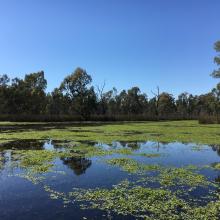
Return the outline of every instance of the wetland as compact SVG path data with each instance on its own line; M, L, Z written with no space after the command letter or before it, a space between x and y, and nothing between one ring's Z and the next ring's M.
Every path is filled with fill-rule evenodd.
M195 121L179 121L165 122L113 123L14 123L5 122L0 124L0 219L147 219L209 219L218 220L220 215L220 125L200 125Z

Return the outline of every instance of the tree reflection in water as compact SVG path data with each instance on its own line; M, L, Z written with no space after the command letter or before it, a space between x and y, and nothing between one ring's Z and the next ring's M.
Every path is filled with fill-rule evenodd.
M0 170L3 169L5 162L5 156L4 152L0 152Z
M81 175L85 173L88 168L92 165L92 161L86 158L80 158L73 157L69 158L62 158L64 164L68 166L69 168L73 170L76 175Z
M215 177L215 182L218 183L220 183L220 177L219 175L216 179Z
M26 140L19 140L8 142L9 143L0 144L0 151L12 149L10 150L43 150L44 148L44 144L48 142L37 140L28 139Z
M210 145L212 148L214 152L215 150L220 157L220 145Z

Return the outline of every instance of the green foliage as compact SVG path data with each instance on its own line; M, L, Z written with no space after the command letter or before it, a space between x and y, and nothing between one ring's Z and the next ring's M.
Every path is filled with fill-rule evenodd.
M145 171L156 171L160 169L160 166L156 165L147 165L141 164L134 160L130 158L116 158L112 159L106 160L106 163L120 167L122 170L131 173L141 173Z
M99 209L110 212L109 211L126 216L127 215L131 215L137 218L149 219L161 219L180 220L184 219L189 220L196 220L207 219L218 220L219 218L220 201L212 202L209 203L205 206L196 206L192 203L187 202L179 198L173 193L169 190L161 189L154 189L140 186L136 186L132 183L126 180L116 185L111 189L92 189L88 190L80 189L76 189L69 193L70 198L82 202L86 202L81 208L92 209Z
M71 100L71 108L73 108L75 112L79 114L84 120L89 118L90 115L93 111L95 107L96 101L96 96L93 87L89 88L88 89L88 85L92 82L92 79L90 75L88 75L86 71L80 68L77 68L72 74L66 77L63 81L60 86L60 90Z
M139 121L141 120L188 119L197 118L202 115L217 116L220 112L220 95L218 86L208 93L200 96L195 96L185 93L180 94L177 100L174 99L173 95L165 92L160 93L158 87L158 93L153 98L148 100L147 95L141 92L139 87L133 87L127 90L122 90L119 94L115 88L109 91L104 92L104 87L95 91L94 87L90 86L92 79L90 75L83 68L77 68L73 73L64 78L59 88L55 88L51 93L46 94L45 91L47 84L43 71L26 75L24 79L15 78L10 81L7 75L0 76L0 120L28 121L28 119L32 121L46 121L91 120L97 121L100 120L105 121L118 120L122 121L129 120Z
M129 182L125 180L112 188L112 189L79 190L77 190L69 193L70 197L72 197L78 201L88 201L89 204L83 208L87 208L100 209L106 211L112 211L118 214L127 215L131 215L138 218L153 219L174 219L178 219L178 210L186 211L186 204L175 196L169 191L161 189L156 189L146 188L139 186L134 186Z
M212 76L215 78L220 78L220 68L218 69L213 71ZM217 41L214 46L214 49L217 51L215 52L220 52L220 41ZM218 65L220 65L220 54L219 54L215 57L214 58L214 62Z
M10 80L6 75L0 76L0 100L3 105L0 109L0 113L3 114L41 114L45 110L46 104L46 97L45 90L47 85L47 81L44 77L44 71L39 72L30 74L25 76L24 80L16 78L12 79L12 83L9 85Z
M162 186L177 186L175 185L182 186L190 186L191 190L192 189L199 186L206 186L210 185L210 182L206 180L206 179L204 176L192 171L191 169L187 168L169 168L165 169L162 169L160 174L159 177L159 181Z
M150 181L159 182L161 186L165 187L165 188L173 186L186 187L186 186L190 187L190 190L200 186L203 187L209 186L211 184L204 176L194 172L195 168L195 167L174 168L172 167L163 167L156 164L145 164L139 163L136 161L130 158L115 158L107 160L106 159L106 163L118 167L124 171L134 174L140 174L144 175L146 172L157 171L158 175L157 175L153 177L146 177L141 180L146 183L150 180Z
M1 170L4 164L4 157L2 157L1 153L0 156L0 168Z
M108 164L117 166L121 168L122 170L132 173L136 173L141 170L140 169L139 165L135 160L127 158L118 158L114 159L110 159L106 161Z
M215 163L212 165L212 169L213 168L217 170L220 170L220 163Z
M15 151L14 154L16 154L20 157L18 157L20 160L20 167L25 168L31 169L32 172L39 173L43 173L48 172L53 165L52 163L53 159L57 156L56 152L47 150L24 150L22 151L18 150L20 151Z
M109 91L105 92L101 89L96 92L93 86L90 86L92 79L83 68L77 68L73 73L65 77L59 88L55 88L53 92L46 95L45 91L47 84L43 71L26 75L24 79L15 78L10 81L7 75L0 76L0 115L2 120L26 120L30 117L30 120L55 120L59 121L74 120L87 120L91 119L96 120L148 120L173 119L186 119L197 118L202 115L208 116L214 116L218 118L220 111L220 93L219 85L210 92L206 94L198 96L194 96L190 94L184 93L180 94L177 100L174 99L173 95L165 92L159 93L159 87L158 92L152 99L148 100L147 95L141 92L137 86L127 90L122 90L119 94L115 88ZM219 70L216 70L212 75L219 78ZM215 61L218 65L220 57L215 57ZM216 51L219 51L219 43L216 43Z

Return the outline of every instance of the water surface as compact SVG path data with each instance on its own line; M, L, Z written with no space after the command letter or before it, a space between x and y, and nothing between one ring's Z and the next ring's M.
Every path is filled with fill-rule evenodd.
M57 157L52 160L53 167L51 171L34 174L36 176L43 177L41 181L34 182L25 177L29 168L25 168L19 165L19 151L26 150L52 151L61 152L68 151L68 142L48 140L43 140L39 141L33 140L23 140L0 145L0 219L4 220L9 219L103 219L137 219L131 215L124 216L110 210L108 211L96 209L80 209L81 202L72 200L65 204L62 198L52 198L49 192L45 190L45 186L48 186L55 191L67 194L75 188L86 189L104 188L108 189L126 179L134 182L144 177L153 177L156 175L154 171L146 173L128 172L121 167L109 164L107 161L115 158L129 158L141 164L148 165L157 165L166 169L170 167L175 168L187 167L192 165L196 167L193 171L204 176L211 183L219 184L220 180L220 170L213 169L213 165L220 162L220 146L199 145L191 143L160 143L148 141L144 142L132 142L128 143L115 141L111 144L99 143L93 143L92 146L106 151L129 150L133 153L112 153L108 155L95 155L76 157ZM198 200L200 205L206 205L210 200L214 200L216 197L206 197L218 189L211 185L204 188L196 187L193 191L182 197L187 200L188 197ZM158 181L154 181L144 182L145 186L155 188L160 187ZM144 183L139 181L140 186ZM185 191L189 189L186 186Z

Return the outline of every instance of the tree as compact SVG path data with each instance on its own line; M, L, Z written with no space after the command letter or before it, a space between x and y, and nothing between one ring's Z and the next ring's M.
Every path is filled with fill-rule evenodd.
M153 93L154 97L151 102L151 104L152 104L156 105L154 107L155 113L157 117L157 120L159 120L159 103L161 95L160 94L160 89L158 85L157 88L157 92L153 92L152 90L152 95Z
M127 114L128 112L128 105L127 94L126 90L122 90L117 96L116 98L117 108L117 114Z
M192 116L193 112L195 108L195 104L193 95L186 92L179 94L177 101L176 99L176 102L177 112L181 114L182 117L187 117Z
M220 83L218 83L216 87L216 88L213 89L212 92L216 97L217 101L220 101Z
M144 112L144 109L147 105L147 98L146 94L141 94L141 92L139 88L137 87L133 87L127 91L127 96L128 108L128 112L132 114L140 114Z
M215 95L211 92L203 95L200 95L198 98L197 108L199 108L199 114L211 115L215 115L217 112L216 113L217 107L216 103L217 104L216 100L217 102Z
M104 107L105 109L105 114L112 115L118 114L119 113L118 102L116 100L118 96L117 93L117 89L115 88L111 89L113 90L108 91L103 94Z
M54 115L67 114L69 114L70 105L70 101L68 97L63 95L63 93L59 90L61 89L55 88L52 92L52 93L47 95L47 112Z
M158 110L159 116L167 116L167 115L175 113L176 110L175 101L172 95L168 93L162 92L164 93L161 93L159 98L158 105Z
M211 75L215 78L220 78L220 68L218 68L218 69L213 71ZM220 41L217 41L215 44L214 49L217 51L215 52L220 52ZM214 62L218 65L220 65L220 54L219 54L215 57L214 58Z
M10 81L9 77L8 76L4 74L5 75L0 75L0 113L8 113L8 106L9 108L8 103L8 84Z
M44 71L39 71L41 72L32 73L25 75L24 82L25 83L27 88L28 88L34 92L36 91L40 92L45 90L47 86L47 81L44 76Z
M106 97L104 92L105 84L105 80L104 82L101 86L97 86L97 91L98 107L98 113L102 114L102 115L106 114L107 108Z
M60 90L71 100L72 104L72 109L84 119L88 119L90 115L94 110L95 107L96 97L93 86L89 88L90 83L91 84L92 80L91 76L87 74L86 70L85 70L81 68L77 68L75 71L64 79L60 86Z
M46 97L45 90L47 85L47 81L44 77L44 73L45 72L42 71L38 72L25 75L24 81L23 79L16 78L12 79L12 83L10 87L8 89L8 102L9 108L10 108L8 113L13 114L41 114L45 112L46 102Z
M6 87L7 85L10 81L9 77L5 74L1 75L0 76L0 87Z
M40 71L40 72L33 73L26 75L25 74L24 83L24 92L27 99L27 109L33 114L40 114L44 113L46 105L46 95L45 91L47 86L47 81L44 76L44 71Z
M215 111L217 115L218 119L219 118L220 110L220 83L218 84L217 84L216 88L213 89L212 92L215 97L216 101L215 99Z

